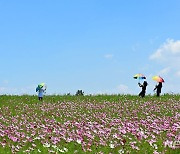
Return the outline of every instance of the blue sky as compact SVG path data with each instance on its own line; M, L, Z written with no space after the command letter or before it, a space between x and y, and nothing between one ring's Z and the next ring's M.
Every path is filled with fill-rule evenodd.
M109 93L107 94L118 93L124 93L137 94L141 90L137 85L137 81L132 78L136 73L143 73L147 78L148 84L147 93L153 93L153 88L157 82L151 80L153 75L161 75L165 80L162 91L164 93L169 92L180 93L180 33L179 29L180 25L180 0L125 0L52 0L33 0L29 1L19 0L0 0L0 94L35 94L35 88L38 83L44 82L48 84L47 94L64 94L69 92L73 94L79 89L84 90L86 94Z

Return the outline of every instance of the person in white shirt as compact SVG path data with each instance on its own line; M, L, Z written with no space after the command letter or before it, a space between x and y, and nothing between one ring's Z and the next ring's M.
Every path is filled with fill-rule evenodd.
M43 99L43 97L46 89L43 89L43 86L42 88L38 87L36 90L37 93L38 91L38 98L41 102Z

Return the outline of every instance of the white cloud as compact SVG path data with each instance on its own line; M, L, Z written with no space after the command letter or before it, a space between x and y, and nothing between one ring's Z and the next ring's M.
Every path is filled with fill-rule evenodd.
M159 65L165 69L163 69L157 72L157 76L158 75L162 76L165 80L165 82L163 85L163 91L164 93L169 92L180 93L179 87L178 86L180 83L179 76L180 78L180 40L167 39L152 55L150 55L149 59L154 61L158 62ZM157 68L158 68L157 63L153 66Z
M0 87L0 93L4 92L6 89L5 87Z
M167 67L165 68L161 70L160 70L158 74L161 75L167 75L170 71L170 67Z
M103 56L107 59L111 59L115 56L112 54L107 54Z
M151 60L155 60L166 61L170 59L168 58L175 58L180 57L180 40L175 41L172 39L167 39L165 43L158 48L150 57Z
M129 90L128 86L124 85L125 84L120 84L117 88L119 93L121 93L125 94L130 93Z
M169 70L173 70L175 71L179 70L180 66L180 40L176 40L176 41L172 39L167 39L165 43L158 48L152 55L149 56L150 60L155 60L159 62L160 62L161 65L165 67L165 69L161 70L160 73L164 75L165 74L169 74L167 73L171 71Z
M127 85L121 84L111 89L108 89L100 90L95 94L131 94L132 93L129 89Z
M18 92L17 88L7 87L0 87L0 93L3 94L17 94Z
M4 86L5 87L0 87L0 94L15 94L19 95L26 94L35 94L35 86L30 86L19 88L12 87L8 87Z
M180 76L180 71L177 71L176 74L179 78Z

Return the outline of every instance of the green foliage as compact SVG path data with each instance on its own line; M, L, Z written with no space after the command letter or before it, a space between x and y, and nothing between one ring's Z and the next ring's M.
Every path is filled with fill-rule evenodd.
M76 95L77 96L83 96L84 94L85 93L81 90L77 90Z

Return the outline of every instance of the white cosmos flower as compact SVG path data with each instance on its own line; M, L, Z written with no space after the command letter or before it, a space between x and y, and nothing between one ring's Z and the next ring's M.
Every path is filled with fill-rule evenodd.
M112 144L109 145L111 149L115 148L114 144L110 143Z
M122 150L121 148L118 152L119 154L123 154L124 152L123 148Z
M40 137L35 137L34 140L40 140Z
M117 134L115 134L114 133L113 138L117 138Z
M77 139L77 143L80 144L81 144L81 140Z
M41 151L42 150L38 149L38 152L41 153Z
M63 153L66 152L60 149L58 149L59 152Z
M50 146L50 144L49 143L45 143L44 145L43 143L43 146L49 148Z
M157 151L158 147L156 144L155 145L154 143L154 147Z
M57 147L56 145L52 145L52 146L55 150Z
M64 151L67 152L68 152L68 149L64 147Z

